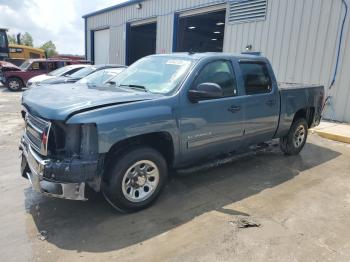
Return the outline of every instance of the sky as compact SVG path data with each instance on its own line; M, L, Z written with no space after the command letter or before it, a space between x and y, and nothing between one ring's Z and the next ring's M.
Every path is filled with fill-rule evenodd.
M84 22L83 15L101 9L124 2L129 0L0 0L0 28L9 28L9 34L14 34L27 32L31 34L34 40L34 46L39 46L48 41L52 40L56 46L58 52L62 54L73 54L84 55Z

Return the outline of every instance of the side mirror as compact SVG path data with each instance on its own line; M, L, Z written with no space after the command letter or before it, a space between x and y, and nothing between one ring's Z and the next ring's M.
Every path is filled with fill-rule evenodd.
M199 84L196 88L189 90L188 95L190 101L194 103L199 102L197 101L203 100L214 99L223 97L223 91L221 87L217 84L215 83L201 83L203 84Z

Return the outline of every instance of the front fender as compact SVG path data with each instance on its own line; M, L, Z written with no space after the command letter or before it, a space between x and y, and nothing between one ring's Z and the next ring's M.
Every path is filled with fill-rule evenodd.
M135 102L128 104L105 107L86 112L76 114L67 120L67 124L74 124L95 123L97 127L98 137L98 148L99 153L107 153L114 144L123 140L137 136L157 132L166 132L170 134L173 140L175 156L178 154L179 148L179 143L178 126L175 107L175 100L167 99L164 101L155 100L149 101Z

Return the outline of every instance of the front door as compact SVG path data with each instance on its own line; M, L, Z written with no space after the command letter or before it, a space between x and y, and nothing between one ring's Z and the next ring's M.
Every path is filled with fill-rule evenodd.
M180 111L181 146L182 156L187 160L209 156L234 150L239 145L243 132L243 118L244 120L242 97L238 96L238 91L236 77L230 60L215 60L204 65L191 86L192 89L202 83L217 83L223 90L223 94L222 98L210 99L204 100L194 103L190 102L187 97L181 102Z

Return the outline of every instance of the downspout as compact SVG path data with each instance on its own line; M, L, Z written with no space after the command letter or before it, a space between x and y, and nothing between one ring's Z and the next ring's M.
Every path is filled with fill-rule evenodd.
M331 90L335 83L338 71L339 63L340 59L340 55L342 46L343 38L345 23L347 18L348 12L348 5L346 1L347 0L342 0L342 2L345 8L345 12L342 23L341 28L340 34L338 42L338 46L336 58L336 62L333 77L330 86L329 85L328 90ZM322 111L322 113L324 109L326 104L329 103L330 105L330 102L328 102L332 96L328 95L325 100L323 104Z

